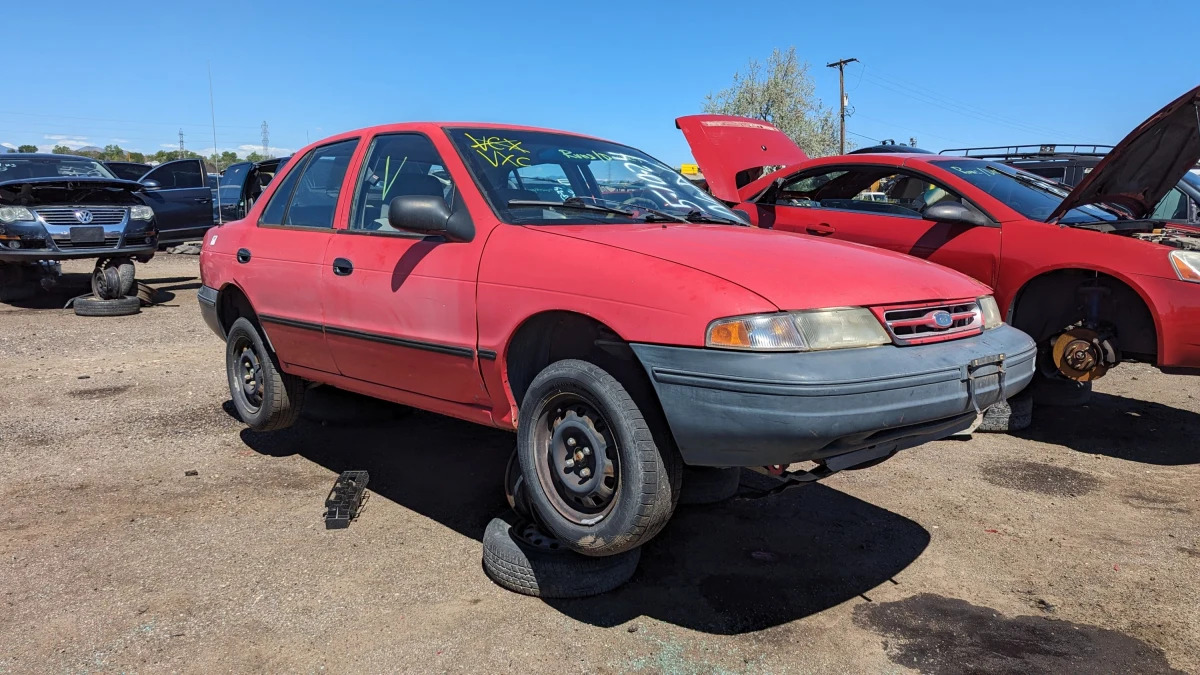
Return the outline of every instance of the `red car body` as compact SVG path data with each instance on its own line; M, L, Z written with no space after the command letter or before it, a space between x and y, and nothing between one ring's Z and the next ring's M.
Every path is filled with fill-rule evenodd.
M512 126L412 123L369 128L332 137L297 152L243 219L210 230L203 241L199 303L205 322L226 341L230 391L241 416L255 428L276 429L292 422L290 401L303 399L303 382L330 385L491 426L518 430L519 463L527 485L542 481L546 500L576 499L598 475L617 482L652 479L666 505L653 509L656 524L675 504L663 480L677 456L690 465L759 466L816 460L829 472L881 461L897 451L969 428L981 410L1022 390L1033 376L1034 346L1029 337L1002 322L985 286L953 270L869 247L753 228L662 163L627 147L579 135ZM628 503L626 516L612 516L594 503L555 533L594 555L613 554L658 531L636 510L648 508L639 486L624 494L610 484L595 495ZM571 381L582 412L558 409L535 391L563 363L587 375ZM582 434L572 460L540 447L530 408L548 411L555 432ZM664 457L661 470L616 475L591 446L626 453L620 467L644 466L650 454ZM600 438L622 424L653 433L634 442ZM620 385L638 407L600 405ZM544 522L555 522L561 500L538 511ZM603 517L628 523L608 532ZM598 422L581 422L595 408Z
M1200 157L1200 138L1196 124L1200 87L1172 103L1136 129L1046 218L1033 218L971 181L999 173L981 161L927 154L857 154L810 159L787 136L762 121L707 115L678 118L677 125L685 134L713 194L742 211L760 227L864 244L914 256L963 272L995 289L995 297L1009 322L1031 334L1043 349L1043 368L1056 367L1054 344L1068 329L1087 330L1094 341L1115 347L1116 356L1148 361L1167 371L1200 369L1200 284L1187 280L1169 256L1175 251L1200 249L1200 230L1144 220L1161 197ZM926 203L893 198L909 184L942 189L937 198L966 205L977 222L940 222L903 205L929 207ZM1098 223L1066 223L1068 211L1099 202L1125 210L1120 219ZM882 193L854 192L877 175L896 192L877 202ZM1068 370L1073 379L1090 380L1104 371ZM1102 287L1090 308L1087 288ZM784 165L763 175L759 167Z

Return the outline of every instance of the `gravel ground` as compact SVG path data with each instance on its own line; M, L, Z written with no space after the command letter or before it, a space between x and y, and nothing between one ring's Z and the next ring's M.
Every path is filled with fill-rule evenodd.
M66 299L85 290L90 263L68 263L64 288L52 295L0 307L0 487L6 507L0 513L0 672L324 671L393 672L932 672L1160 672L1200 670L1200 524L1199 381L1126 364L1098 383L1092 404L1082 409L1039 409L1033 428L1020 436L988 435L928 444L878 466L773 497L680 509L665 532L646 547L635 579L617 592L589 600L544 601L511 594L492 584L481 570L480 538L488 520L505 508L500 480L514 436L423 413L354 426L309 422L272 435L250 432L228 412L222 344L201 322L196 305L197 258L163 254L138 269L139 278L157 288L163 303L126 318L82 318L60 308ZM369 469L371 497L361 518L345 530L325 530L321 518L325 494L343 469ZM751 496L761 477L744 471L743 493Z

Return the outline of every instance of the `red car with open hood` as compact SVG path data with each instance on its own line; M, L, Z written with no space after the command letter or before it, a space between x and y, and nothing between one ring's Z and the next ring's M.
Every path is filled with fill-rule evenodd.
M609 555L636 547L659 531L676 505L682 466L765 466L813 460L820 466L810 477L876 463L900 450L969 428L979 411L1022 389L1032 377L1035 348L1029 337L1002 322L987 287L953 270L874 248L749 227L735 213L644 152L614 143L569 133L498 125L411 123L363 129L325 139L297 153L242 219L208 231L201 255L200 307L207 323L227 343L226 364L231 397L241 417L255 429L277 429L292 424L309 385L325 384L517 432L517 459L531 506L540 521L569 548L592 555Z
M1122 360L1146 361L1166 371L1199 372L1200 366L1200 229L1149 219L1159 201L1200 158L1200 86L1164 107L1129 134L1073 190L998 162L924 154L858 154L810 159L783 133L762 121L716 115L685 116L677 120L714 195L746 214L758 227L854 242L915 256L961 271L990 286L1007 321L1033 336L1039 345L1038 378L1031 390L1037 398L1080 399L1093 381Z

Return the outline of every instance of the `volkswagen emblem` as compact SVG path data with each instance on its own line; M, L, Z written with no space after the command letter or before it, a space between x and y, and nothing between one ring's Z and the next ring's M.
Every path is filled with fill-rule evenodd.
M942 328L948 328L952 326L953 322L953 318L949 312L942 310L938 310L932 314L932 318L937 327Z
M91 223L93 219L93 214L89 210L84 209L80 210L76 210L74 214L79 223L86 224Z

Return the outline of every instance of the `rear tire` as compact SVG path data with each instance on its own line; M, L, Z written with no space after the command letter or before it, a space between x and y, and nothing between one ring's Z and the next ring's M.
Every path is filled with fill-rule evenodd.
M306 387L303 379L280 371L275 356L266 346L257 328L248 318L240 317L232 325L227 335L226 366L231 398L240 418L255 431L273 431L294 425L303 404Z
M511 517L507 519L495 518L488 524L483 537L483 568L491 579L506 589L529 596L560 599L589 597L610 591L626 583L636 571L641 549L636 548L620 554L603 557L588 557L573 552L528 520Z
M81 316L99 317L104 316L122 316L140 313L141 301L137 296L131 296L114 299L101 299L89 296L75 299L72 304L75 314Z
M525 490L538 521L567 548L590 556L610 556L633 549L652 539L672 516L680 483L681 463L674 447L660 447L642 413L624 387L606 371L587 361L563 360L550 364L533 380L520 407L517 450Z

